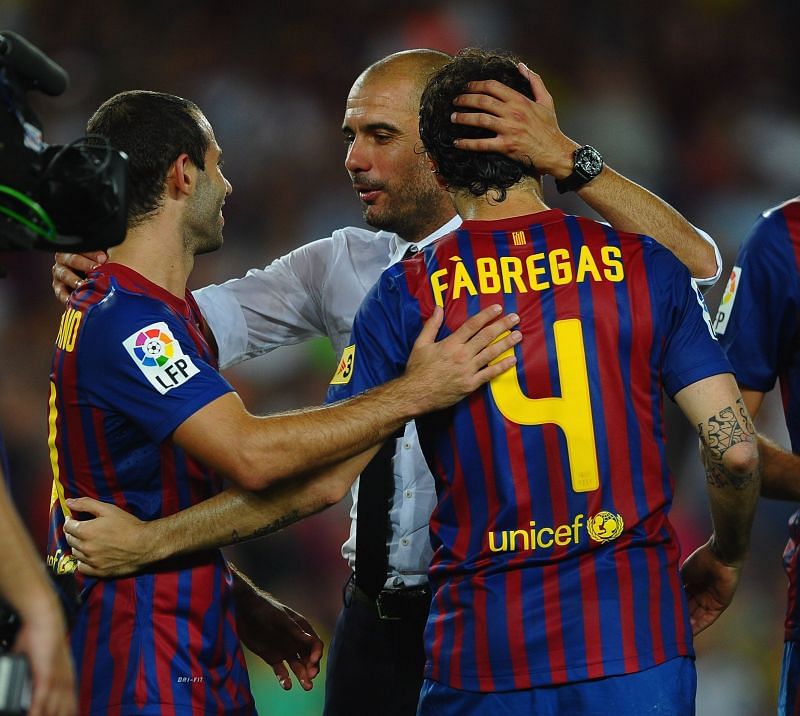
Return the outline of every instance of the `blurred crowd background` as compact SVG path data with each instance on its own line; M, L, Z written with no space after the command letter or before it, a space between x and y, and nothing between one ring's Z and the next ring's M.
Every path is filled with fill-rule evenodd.
M796 33L800 23L800 4L795 0L558 1L408 0L386 4L364 0L265 2L92 1L0 0L0 28L19 32L57 60L71 75L70 89L60 98L33 97L49 143L64 143L82 134L86 119L103 100L117 91L138 88L171 92L196 100L214 125L234 191L226 204L225 248L198 260L191 284L195 287L237 276L343 225L363 225L358 204L346 175L340 127L346 95L360 70L389 52L418 46L453 52L467 45L514 51L541 74L554 97L561 127L573 139L599 147L610 165L664 197L718 242L725 264L722 280L706 295L713 316L738 247L760 211L798 194L800 170L800 61ZM9 448L14 496L37 543L44 548L51 479L46 440L47 385L51 350L61 311L50 289L52 256L8 255L0 257L9 274L0 285L0 422ZM786 582L781 563L791 505L764 501L759 508L750 559L735 603L712 628L698 638L698 715L755 716L774 713L779 675ZM228 552L261 585L308 617L328 642L348 572L338 550L348 531L348 501L278 534ZM321 402L335 363L326 341L275 352L226 373L253 412L272 412ZM708 537L707 506L694 433L667 399L671 465L679 493L673 513L685 555ZM262 714L317 714L321 710L324 670L312 692L281 693L271 672L251 659L253 685ZM761 430L788 445L778 401L773 396L757 424ZM548 178L545 195L551 204L579 214L587 211L575 198L558 196Z

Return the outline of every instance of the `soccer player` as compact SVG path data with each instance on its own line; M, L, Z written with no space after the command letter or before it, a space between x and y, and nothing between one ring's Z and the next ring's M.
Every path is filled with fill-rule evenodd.
M450 121L454 101L472 81L494 80L529 93L511 59L474 50L463 52L433 75L422 97L419 130L438 180L449 191L464 222L459 229L384 273L356 315L351 346L353 372L331 385L332 399L354 394L402 373L418 326L439 307L445 308L444 336L465 317L498 300L518 314L525 336L516 349L518 364L454 407L416 420L423 450L436 479L438 503L430 522L434 554L429 574L433 595L425 636L427 660L419 714L576 714L606 712L631 716L654 712L684 716L694 712L695 678L691 637L713 621L731 600L747 545L759 484L755 437L728 364L714 338L703 301L684 266L651 239L548 209L542 201L540 178L534 167L497 155L458 151L454 139L487 136L483 129L460 128ZM678 541L666 516L673 496L663 440L662 387L677 401L704 441L714 534L678 571ZM567 179L572 186L588 180L580 175Z
M798 329L800 325L800 198L795 198L763 212L741 247L719 307L714 326L720 342L735 370L742 396L750 414L755 418L760 410L764 395L772 389L779 377L787 426L793 452L789 452L766 438L759 436L762 470L762 495L770 498L800 501L800 421L800 357ZM791 517L789 524L789 539L784 552L784 564L789 580L788 601L785 623L783 664L777 711L781 716L799 713L800 707L800 603L798 596L800 545L800 510Z
M52 367L49 408L49 441L54 478L47 563L58 573L74 572L81 551L72 552L62 530L71 513L67 500L84 494L122 507L149 520L175 512L221 492L223 476L246 490L276 489L262 498L274 505L285 524L297 518L296 501L317 510L340 499L383 440L417 414L451 403L514 362L512 358L484 367L515 341L491 342L515 323L515 315L499 318L499 305L466 322L459 336L434 344L438 316L421 333L414 361L404 377L360 399L336 406L261 418L251 415L216 369L216 361L202 333L202 317L185 285L197 254L216 250L222 243L222 207L231 187L221 172L221 152L208 121L193 103L171 95L141 91L121 93L105 102L92 117L87 128L129 155L129 225L124 242L109 251L109 258L70 299L58 330ZM231 575L219 550L208 550L178 561L163 562L132 578L111 580L81 579L82 599L70 637L79 675L79 702L83 714L254 713L254 708L231 603Z
M432 50L411 50L390 55L367 68L357 79L348 96L342 128L347 141L345 165L362 202L364 220L378 232L348 226L295 250L262 269L252 269L245 277L202 289L195 295L219 347L220 364L225 367L283 345L322 335L329 337L337 353L347 346L355 311L384 268L411 250L427 245L459 225L450 197L436 182L421 151L418 130L419 101L427 76L450 58ZM326 715L358 712L414 714L424 665L422 637L429 601L426 571L432 556L427 526L435 501L433 479L421 454L412 423L398 441L394 461L394 496L388 517L387 562L382 595L402 604L403 610L378 613L375 601L356 588L360 580L351 580L329 652L326 679ZM186 511L145 525L106 505L82 499L80 508L98 516L89 524L69 519L66 530L80 530L81 570L91 574L126 574L153 560L190 550L224 544L267 533L281 524L270 502L264 515L257 496L234 489ZM580 146L559 131L552 99L538 75L525 68L523 74L537 100L496 83L483 95L478 85L458 101L460 110L476 109L498 136L463 146L508 154L560 179L572 172L574 149ZM664 243L699 277L711 282L719 269L713 246L670 206L605 165L593 181L577 189L577 195L619 229L645 231ZM350 568L357 568L358 488L354 486L351 536L342 548ZM79 276L65 274L67 265L54 266L54 288L66 296L61 277L73 285ZM79 256L59 257L79 268L93 265Z

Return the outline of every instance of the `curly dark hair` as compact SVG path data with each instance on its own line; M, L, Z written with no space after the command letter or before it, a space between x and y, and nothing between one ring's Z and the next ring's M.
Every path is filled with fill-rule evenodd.
M197 105L190 101L170 94L140 90L118 93L102 104L87 123L87 133L104 136L115 148L125 152L129 158L128 174L129 182L128 228L132 228L154 213L160 206L169 167L184 152L199 169L204 170L205 154L209 146L210 138L199 122L202 114Z
M461 138L483 138L495 136L490 130L453 123L449 118L456 107L452 104L455 97L465 92L469 82L490 79L497 80L534 100L529 83L517 69L518 58L510 54L491 53L475 48L468 48L461 51L450 61L432 75L422 95L420 113L420 136L429 155L437 164L439 174L449 188L464 188L477 197L484 195L490 190L496 190L498 202L506 199L507 189L527 177L539 178L539 174L531 164L518 162L497 153L467 151L453 147L453 140ZM460 107L458 111L470 111Z

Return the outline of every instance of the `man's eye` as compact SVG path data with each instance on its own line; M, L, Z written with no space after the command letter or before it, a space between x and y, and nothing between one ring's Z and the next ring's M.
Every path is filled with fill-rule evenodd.
M348 146L352 144L354 140L354 136L350 135L346 135L342 138L346 146Z

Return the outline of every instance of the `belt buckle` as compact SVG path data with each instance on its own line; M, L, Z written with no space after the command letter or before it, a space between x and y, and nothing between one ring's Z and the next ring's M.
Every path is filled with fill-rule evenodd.
M384 620L400 620L401 616L391 615L386 611L389 606L388 604L384 604L384 597L391 593L386 591L381 591L377 596L375 603L379 619Z

